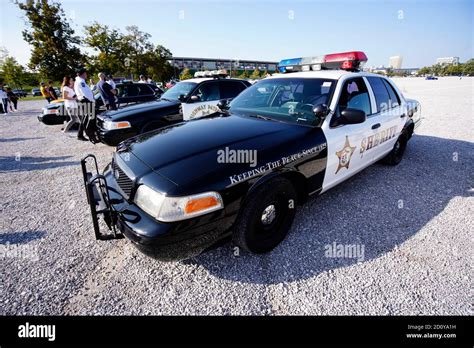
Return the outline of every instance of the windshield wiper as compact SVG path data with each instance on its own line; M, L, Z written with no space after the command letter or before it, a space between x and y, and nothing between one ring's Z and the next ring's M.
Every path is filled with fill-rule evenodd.
M256 118L259 118L260 119L273 121L274 119L261 115L257 114L252 114L248 116Z

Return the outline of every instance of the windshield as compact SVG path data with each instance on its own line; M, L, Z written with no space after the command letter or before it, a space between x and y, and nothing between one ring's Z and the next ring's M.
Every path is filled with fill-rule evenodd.
M313 125L318 124L321 120L316 117L313 112L314 106L322 104L328 105L329 99L336 84L336 81L331 79L311 78L272 78L258 82L244 91L233 100L230 104L230 110L234 112L238 112L253 116L269 118L280 121Z
M178 100L181 94L182 95L187 96L194 88L197 84L193 82L179 82L174 86L164 93L160 98L165 99Z

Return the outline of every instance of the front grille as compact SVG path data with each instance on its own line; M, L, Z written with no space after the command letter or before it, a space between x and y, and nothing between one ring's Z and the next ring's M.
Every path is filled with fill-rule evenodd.
M116 163L117 162L113 161L113 173L118 185L123 192L126 196L125 198L129 198L132 191L133 186L133 182Z

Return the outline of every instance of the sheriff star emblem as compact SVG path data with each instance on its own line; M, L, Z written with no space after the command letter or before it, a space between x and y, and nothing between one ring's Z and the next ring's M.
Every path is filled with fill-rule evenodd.
M354 153L356 147L351 147L349 141L348 136L346 136L344 147L341 150L336 152L336 156L337 155L339 159L339 163L336 171L335 174L337 174L340 169L344 167L348 169L349 168L349 164L353 153Z

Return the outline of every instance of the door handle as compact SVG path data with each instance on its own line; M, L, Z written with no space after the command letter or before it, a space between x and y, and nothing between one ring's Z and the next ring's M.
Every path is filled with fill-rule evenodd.
M406 114L403 114L399 117L402 118L406 117Z
M375 130L376 129L380 127L382 125L379 123L375 124L371 127L371 128Z

